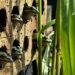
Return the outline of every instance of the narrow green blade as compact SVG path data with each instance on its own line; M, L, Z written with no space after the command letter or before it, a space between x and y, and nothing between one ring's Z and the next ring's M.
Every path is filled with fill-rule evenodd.
M75 0L57 0L61 2L58 4L59 6L58 10L60 7L60 12L59 10L60 14L57 15L60 15L60 20L58 19L56 20L59 20L60 24L57 26L59 26L58 29L60 26L60 31L61 43L61 47L63 62L63 74L66 75L75 75L75 70L74 72L75 65L75 61L74 63L75 58L74 54L75 52L74 48L75 50L75 45L74 47L75 43L75 33L74 35L75 29L75 24L74 26L75 22L75 13L74 15L75 7Z

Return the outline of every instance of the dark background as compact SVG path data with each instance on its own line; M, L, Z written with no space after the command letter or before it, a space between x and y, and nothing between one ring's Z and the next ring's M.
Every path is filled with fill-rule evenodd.
M47 4L50 5L52 5L52 19L54 19L56 14L56 8L57 0L47 0Z

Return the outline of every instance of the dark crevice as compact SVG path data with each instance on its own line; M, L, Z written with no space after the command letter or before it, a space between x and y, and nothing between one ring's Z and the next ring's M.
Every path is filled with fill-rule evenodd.
M37 35L35 35L37 32L36 28L33 32L33 36L32 43L32 49L33 51L37 49L37 39L35 39L33 38Z
M7 52L7 47L6 46L2 46L0 49L0 51L8 53Z
M38 75L37 64L37 63L35 59L32 63L33 65L33 75Z
M42 0L42 15L44 11L44 0Z
M44 25L42 25L42 28L44 28ZM41 33L44 34L44 31Z
M52 7L52 17L51 15L52 19L55 19L56 13L56 12L57 0L48 0L47 4L48 2L48 5L51 5Z
M24 39L24 51L27 51L29 45L29 41L28 36L25 36Z
M16 38L13 43L13 46L19 46L19 42Z
M32 43L32 57L31 57L32 59L35 54L38 47L37 46L37 38L33 38L37 35L35 35L37 32L36 28L33 32L33 36Z
M15 57L12 57L15 62L18 58L17 56L13 56Z
M0 69L1 71L3 67L1 61L0 62Z
M37 7L37 5L36 0L33 0L32 6Z
M35 28L33 31L33 34L38 32L37 31Z
M13 14L19 15L19 7L18 6L14 6L12 11L12 15Z
M4 31L6 26L7 16L6 14L6 10L2 8L0 11L0 32Z

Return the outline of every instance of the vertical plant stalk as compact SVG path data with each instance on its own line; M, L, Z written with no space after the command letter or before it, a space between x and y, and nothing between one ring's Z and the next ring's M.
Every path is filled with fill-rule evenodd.
M57 53L56 48L56 41L57 43L56 38L57 40L56 34L57 36L56 31L56 25L55 28L55 32L53 42L53 44L54 48L53 46L52 58L52 66L51 71L51 75L55 75L56 69L55 70L56 66L56 51Z
M55 71L56 63L56 50L54 46L54 48L53 51L54 49L52 56L52 64L51 75L55 75Z
M70 43L70 42L72 38L70 38L70 36L69 36L70 34L69 34L70 29L68 28L74 24L71 23L72 18L71 15L69 14L72 11L70 10L70 6L72 6L73 4L70 5L70 1L72 2L73 0L61 0L62 1L61 3L62 3L62 7L61 6L62 14L61 15L62 22L60 26L61 26L61 34L60 35L61 35L61 50L62 50L62 57L63 57L63 72L64 72L64 75L74 75L72 74L72 66L71 66L73 64L71 63L71 55L70 54L71 54L71 52L72 52L73 55L73 52L72 51L73 51L73 48L70 48L71 47L71 45L73 45L73 43ZM72 10L72 7L71 7ZM73 34L72 37L73 37ZM70 52L71 49L71 52ZM73 27L73 28L75 28ZM70 45L70 44L72 44ZM65 12L65 13L64 13ZM73 29L72 29L73 30ZM75 30L75 29L74 29ZM75 37L74 37L75 38Z
M75 75L75 0L69 0L69 38L70 52L70 56L71 70L71 75Z
M62 5L61 9L62 11L62 15L61 13L62 18L61 16L62 22L60 26L61 28L60 27L61 31L61 35L60 33L61 37L61 46L63 61L63 69L64 75L75 75L75 34L74 36L75 32L75 13L74 15L75 9L75 0L61 0L62 2L61 1Z
M56 38L57 36L56 43L56 48L57 52L56 65L56 75L60 75L60 52L61 54L60 50L61 52L60 39L60 30L61 18L60 13L61 15L61 0L57 0L57 4L56 17Z
M37 43L38 47L38 52L39 50L38 57L38 75L42 75L42 33L38 33L38 38L37 39L38 45ZM38 30L39 32L42 28L42 0L38 0L38 8L39 12L38 15Z
M51 68L51 75L56 75L56 53L57 53L56 46L57 45L57 26L55 25L55 34L54 34L53 46L55 46L53 47L53 53L52 53L52 68ZM56 24L56 23L55 23Z

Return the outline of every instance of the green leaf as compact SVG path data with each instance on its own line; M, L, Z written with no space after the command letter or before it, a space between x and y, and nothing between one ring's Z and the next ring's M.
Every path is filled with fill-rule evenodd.
M45 30L49 28L51 25L55 24L55 21L57 20L54 19L52 20L45 25L40 31L41 34L44 30Z
M75 75L75 61L74 63L75 59L75 13L74 15L75 9L75 0L58 0L56 1L60 3L58 3L58 8L56 9L60 9L58 12L57 16L56 17L57 22L56 20L56 22L58 27L57 30L60 30L60 35L59 36L61 40L60 39L61 45L60 43L61 47L63 62L63 74L66 75ZM59 16L61 17L57 19L58 16ZM58 22L60 23L57 23Z

